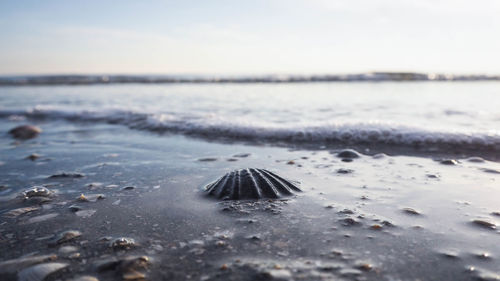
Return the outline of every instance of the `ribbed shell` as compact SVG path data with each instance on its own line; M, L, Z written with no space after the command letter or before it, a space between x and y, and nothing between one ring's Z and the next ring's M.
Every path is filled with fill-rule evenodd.
M224 200L245 200L249 199L278 198L286 196L290 196L297 192L301 191L295 184L271 172L264 169L249 168L247 169L241 169L230 172L214 182L206 186L205 188L208 194Z

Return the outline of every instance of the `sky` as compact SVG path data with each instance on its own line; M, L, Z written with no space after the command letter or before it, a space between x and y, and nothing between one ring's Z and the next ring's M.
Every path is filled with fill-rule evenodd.
M197 74L218 75L267 74L333 74L378 71L404 71L470 74L500 74L500 1L496 0L307 0L253 0L169 1L165 0L147 1L124 0L108 1L26 0L22 1L0 0L0 75L35 74Z

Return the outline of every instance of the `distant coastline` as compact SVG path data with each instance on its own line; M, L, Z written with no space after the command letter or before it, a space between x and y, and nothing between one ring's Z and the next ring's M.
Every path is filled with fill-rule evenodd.
M464 75L406 72L369 72L371 73L327 75L281 75L227 76L179 75L35 75L13 76L0 76L0 86L48 85L81 85L104 84L136 83L145 84L162 84L185 83L296 83L319 82L373 82L396 81L400 82L411 81L500 81L500 75Z

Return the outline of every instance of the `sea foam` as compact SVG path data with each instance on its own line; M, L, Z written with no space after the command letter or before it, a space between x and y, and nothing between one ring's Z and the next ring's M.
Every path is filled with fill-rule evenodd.
M39 106L26 110L18 110L0 109L0 117L18 120L22 118L33 119L46 119L65 120L73 122L97 122L122 125L130 128L160 133L176 133L200 137L215 139L219 138L270 143L282 143L333 144L337 143L356 144L412 146L421 146L430 145L463 149L472 149L487 150L500 148L500 132L495 130L485 131L445 130L438 130L400 124L392 122L369 121L365 122L350 122L330 120L318 122L277 123L254 120L243 117L230 118L213 114L187 115L160 113L148 113L135 110L115 108L99 110L89 110L65 109L61 107Z

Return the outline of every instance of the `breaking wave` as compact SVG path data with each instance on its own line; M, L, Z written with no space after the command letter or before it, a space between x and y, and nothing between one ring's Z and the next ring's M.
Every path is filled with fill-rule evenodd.
M388 122L359 122L355 123L328 121L321 122L285 124L251 120L247 118L231 118L214 115L185 115L170 113L151 113L121 109L93 110L83 110L42 107L38 106L31 109L22 111L16 110L0 109L0 117L15 119L47 119L64 120L78 122L96 122L122 125L134 129L149 131L159 133L176 133L215 139L219 138L270 143L281 143L334 144L338 143L357 144L412 146L424 146L451 147L458 150L463 149L496 150L500 148L500 132L495 130L485 131L440 131Z

